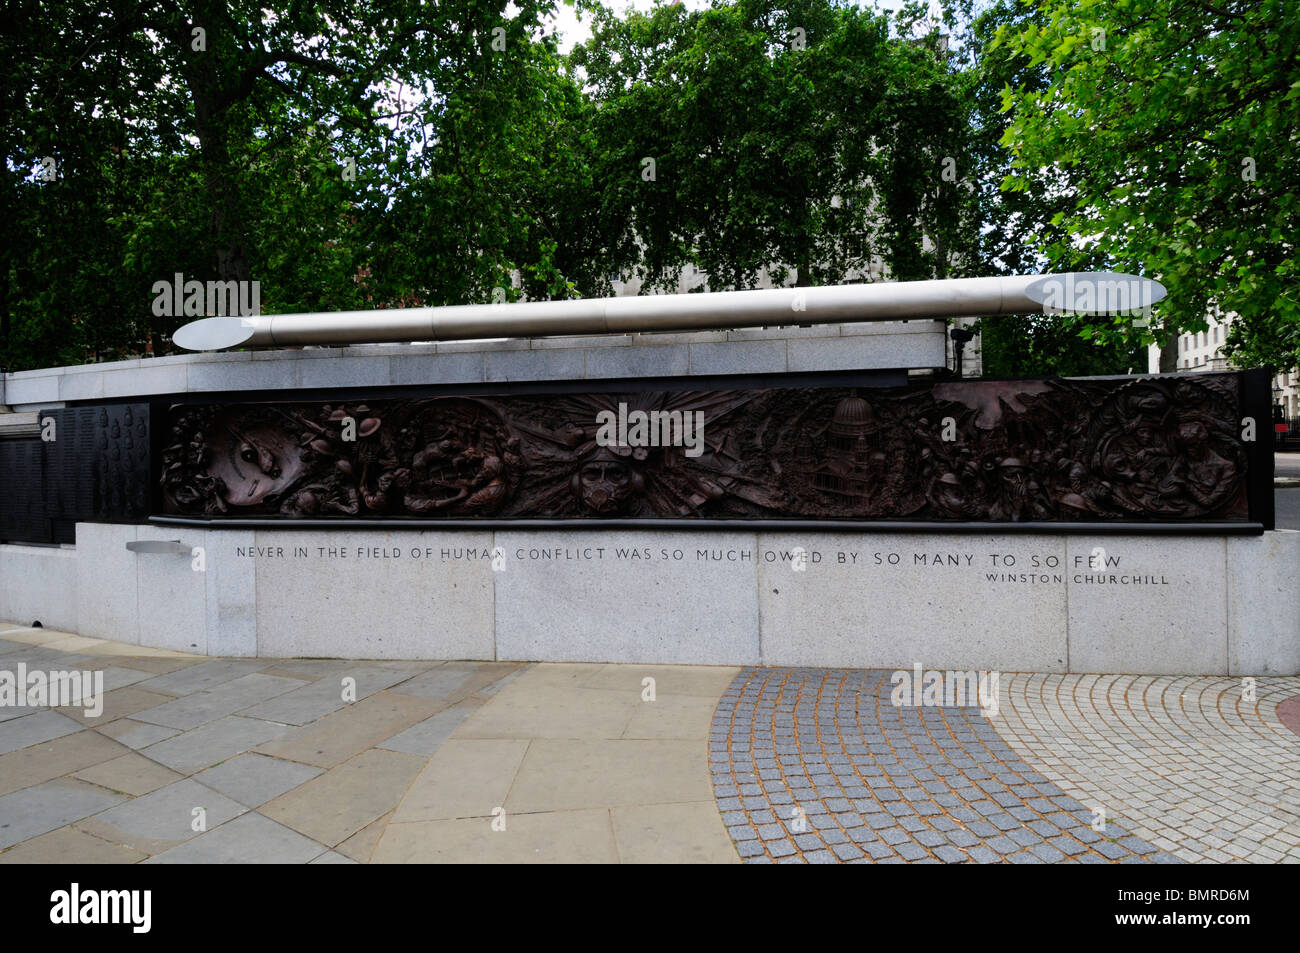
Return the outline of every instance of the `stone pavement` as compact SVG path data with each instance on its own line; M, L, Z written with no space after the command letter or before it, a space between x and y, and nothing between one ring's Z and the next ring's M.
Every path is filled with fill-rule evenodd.
M1153 862L1238 860L1300 863L1300 678L1259 678L1249 702L1238 679L1001 674L999 713L989 720L972 707L895 708L889 701L889 672L827 669L205 658L0 623L0 672L85 669L103 672L106 709L95 719L75 707L0 707L0 863L47 862L798 862Z
M1300 862L1300 722L1288 727L1279 715L1279 704L1300 694L1300 680L1293 678L1255 678L1255 701L1244 700L1241 679L1221 677L1164 677L1121 675L1019 675L1011 678L1004 718L996 726L1012 748L1060 788L1089 806L1101 806L1110 816L1123 817L1133 833L1188 861Z
M755 861L916 863L959 862L1177 862L1175 858L1111 823L1102 834L1092 829L1093 814L1019 757L975 707L898 707L891 703L890 671L750 668L728 689L715 715L710 743L713 778L724 820L740 854Z

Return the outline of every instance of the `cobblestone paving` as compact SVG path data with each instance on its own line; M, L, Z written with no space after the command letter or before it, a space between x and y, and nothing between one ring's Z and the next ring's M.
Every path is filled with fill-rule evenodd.
M1279 705L1300 693L1300 677L1255 678L1256 701L1245 700L1241 678L1113 675L1065 675L1015 674L1002 676L1000 716L993 723L1014 751L1061 789L1089 807L1101 807L1110 816L1124 818L1132 832L1186 861L1300 863L1300 741L1278 714Z
M975 707L894 707L888 670L745 668L723 695L711 724L710 759L716 799L739 854L750 862L869 863L1005 862L1022 863L1064 862L1103 863L1178 862L1176 858L1111 822L1103 835L1092 830L1093 813L1020 758Z

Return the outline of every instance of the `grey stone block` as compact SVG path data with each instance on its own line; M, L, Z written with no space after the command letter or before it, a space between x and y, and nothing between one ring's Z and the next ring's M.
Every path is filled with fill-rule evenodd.
M477 704L461 703L436 714L402 731L377 745L378 748L427 757L432 756L447 738L478 708Z
M944 367L946 360L944 343L941 334L854 335L838 335L833 338L791 339L788 344L789 371L868 369Z
M608 348L594 349L586 353L586 377L590 379L618 379L627 378L688 375L690 371L690 351L687 345L643 345L624 348Z
M1130 852L1125 848L1116 843L1108 841L1101 841L1093 845L1093 849L1105 857L1112 860L1117 860L1123 857L1128 856Z
M28 404L45 404L57 402L61 399L59 383L61 378L56 374L42 376L6 375L3 391L5 402L13 407Z
M249 808L255 808L323 773L320 768L248 752L195 775L195 780Z
M191 839L199 833L192 828L195 808L204 808L206 826L210 830L247 811L243 806L191 779L184 779L97 814L93 824L106 826L128 843L135 838L182 841Z
M1058 849L1047 843L1040 843L1029 848L1034 855L1045 862L1057 862L1065 859L1066 855Z
M154 864L184 863L190 864L299 864L308 862L325 852L324 846L259 814L249 813L236 818L187 842L148 859L145 863Z
M565 350L550 350L496 351L484 353L484 381L520 381L562 379L581 380L584 376L585 358L588 352L579 349Z
M713 375L785 372L787 364L785 340L761 341L691 344L689 353L690 373L697 375Z
M217 361L203 360L190 363L187 375L187 386L190 392L202 392L289 389L301 386L300 367L307 362L299 361Z
M476 383L485 380L485 360L482 352L464 352L390 357L390 378L394 386L451 384L458 383Z
M864 851L855 844L845 842L831 846L830 850L834 853L836 857L845 862L857 859L863 856Z
M100 788L69 779L60 779L13 792L0 797L0 850L56 829L122 802L124 798Z
M768 853L775 858L790 857L796 853L795 846L785 839L765 844Z
M180 394L186 392L188 367L184 364L167 364L159 365L146 360L139 362L139 366L131 366L118 370L108 370L108 365L103 365L103 397L116 397L161 394ZM60 386L61 396L65 400L70 399L63 394Z
M282 736L290 730L288 726L237 716L229 716L143 748L142 754L182 774L191 774L221 762L265 742Z
M312 388L364 386L389 386L391 382L390 357L384 356L351 358L335 353L328 356L319 356L297 362L301 388Z
M897 851L900 856L909 861L919 861L929 856L928 852L916 843L906 843L898 846Z

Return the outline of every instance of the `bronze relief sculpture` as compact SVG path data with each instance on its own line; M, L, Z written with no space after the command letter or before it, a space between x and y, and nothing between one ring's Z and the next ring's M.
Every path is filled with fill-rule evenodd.
M1238 377L1205 375L1114 380L960 381L902 388L776 387L748 390L445 396L313 404L303 402L172 406L162 472L164 509L167 514L215 517L294 518L504 519L669 518L987 521L1246 520L1246 455L1239 441ZM679 445L613 445L599 438L598 420L622 405L657 420L684 413L702 414L702 442L689 453Z

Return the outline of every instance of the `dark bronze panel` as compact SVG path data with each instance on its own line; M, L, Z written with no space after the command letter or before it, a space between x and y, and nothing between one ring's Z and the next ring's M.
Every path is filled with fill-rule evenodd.
M0 539L13 542L74 543L76 522L146 522L150 513L151 470L149 404L135 403L54 409L41 412L41 419L54 419L53 440L34 438L0 441Z
M1248 452L1241 442L1242 374L1202 374L1115 380L959 381L895 388L781 387L716 391L514 394L320 402L178 404L169 408L161 456L161 488L165 514L220 519L407 519L420 521L598 519L762 519L978 522L1244 522L1250 519L1247 497ZM627 413L699 414L704 426L700 453L683 446L605 446L597 438L603 413L619 414L621 403ZM343 439L347 419L355 426L355 441Z

